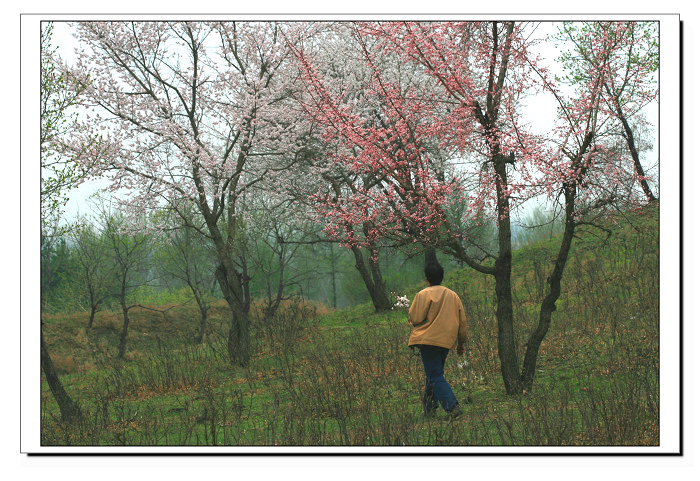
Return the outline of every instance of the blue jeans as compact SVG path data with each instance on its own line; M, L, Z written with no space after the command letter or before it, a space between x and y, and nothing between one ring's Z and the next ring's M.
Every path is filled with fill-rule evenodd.
M453 410L457 403L457 400L450 385L446 380L444 376L444 365L449 349L441 347L428 345L418 345L426 376L425 389L422 402L426 414L432 413L440 404L445 411L449 412Z

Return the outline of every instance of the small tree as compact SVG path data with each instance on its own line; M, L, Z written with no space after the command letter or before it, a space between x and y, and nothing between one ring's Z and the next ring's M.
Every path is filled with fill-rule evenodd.
M135 289L146 284L148 280L144 279L147 268L145 261L150 254L151 244L151 239L149 235L132 228L123 213L118 212L113 213L103 206L100 213L101 228L111 249L109 260L112 265L112 271L116 279L114 295L118 300L122 313L123 322L118 345L117 358L122 360L125 356L129 324L130 324L129 311L135 307L142 307L138 304L130 304L130 300Z
M215 289L214 274L216 263L216 255L211 249L206 241L194 226L196 220L193 213L188 215L182 210L181 215L169 216L165 228L157 238L159 244L154 256L154 260L158 269L166 279L167 284L171 279L185 284L190 290L200 312L200 320L195 340L198 344L203 341L206 330L211 300Z
M106 239L102 232L96 231L95 227L86 217L77 221L71 230L70 235L73 242L75 255L81 267L80 280L90 307L90 313L87 326L88 330L93 327L95 315L101 308L104 302L108 299L112 292L110 284L113 280L114 276L108 261L111 247L106 243Z
M252 283L253 296L262 300L262 318L271 318L283 302L290 299L298 292L303 278L312 274L298 262L304 247L313 235L309 226L310 222L306 219L308 212L303 206L295 204L283 193L267 189L267 185L253 191L247 199L248 251L252 276L256 279Z

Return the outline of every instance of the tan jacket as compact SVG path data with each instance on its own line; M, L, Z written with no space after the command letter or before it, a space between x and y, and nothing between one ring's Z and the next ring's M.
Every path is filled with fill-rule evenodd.
M450 349L454 349L459 341L460 345L467 341L467 326L466 317L463 305L458 295L446 287L437 285L425 288L416 295L409 309L409 323L414 326L408 341L409 346L420 344L432 345Z

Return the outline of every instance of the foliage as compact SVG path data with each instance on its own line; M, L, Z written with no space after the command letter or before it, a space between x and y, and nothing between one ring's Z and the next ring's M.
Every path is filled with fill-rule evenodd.
M48 21L41 31L41 51L40 98L41 112L40 118L41 174L41 202L42 222L46 222L52 216L60 213L61 207L67 200L67 192L84 178L85 171L77 162L61 154L60 144L64 136L71 134L76 125L76 114L70 109L78 103L83 87L70 85L59 66L60 60L57 56L57 47L52 45L53 23Z

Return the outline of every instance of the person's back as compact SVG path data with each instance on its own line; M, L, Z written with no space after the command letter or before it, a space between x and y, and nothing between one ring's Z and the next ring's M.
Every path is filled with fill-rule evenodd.
M409 321L414 327L408 342L409 346L422 344L442 347L453 350L459 342L465 343L467 334L466 318L461 300L458 295L451 290L441 285L431 285L417 294L409 310Z
M449 383L444 378L444 365L449 350L457 347L457 354L464 354L467 335L467 327L465 311L459 296L451 290L440 285L443 277L443 269L438 263L426 265L425 272L429 287L422 290L416 295L409 309L409 322L413 327L408 344L420 350L426 376L426 383L422 403L426 415L432 415L440 404L450 416L456 416L462 413Z

